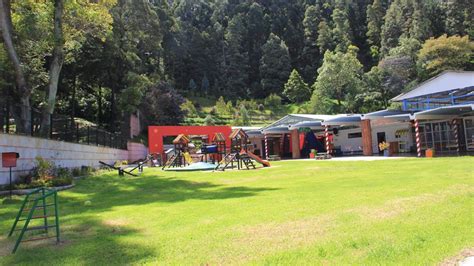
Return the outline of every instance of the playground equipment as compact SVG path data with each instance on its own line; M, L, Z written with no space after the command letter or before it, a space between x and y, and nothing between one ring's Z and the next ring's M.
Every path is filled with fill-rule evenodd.
M244 168L244 165L247 170L252 168L256 170L253 160L261 164L265 167L269 167L270 163L267 161L262 159L258 156L252 153L249 149L249 142L248 135L241 129L235 129L229 137L231 142L230 151L219 163L214 170L219 170L224 171L228 168L234 168L236 165L239 170Z
M167 162L163 165L162 170L166 168L177 167L183 167L192 162L192 159L189 154L188 150L188 146L190 142L190 140L187 136L183 134L179 134L173 141L174 149L175 153L168 158Z
M16 252L21 242L25 242L41 240L52 238L56 238L56 242L59 243L60 239L59 221L58 212L57 191L52 189L44 188L38 188L27 194L17 215L13 225L9 233L8 237L11 237L15 231L21 231L13 249L12 253ZM26 232L34 232L32 231L41 232L38 234L30 235L36 238L23 239ZM31 225L32 222L40 219L41 225ZM54 217L54 225L48 222L48 217ZM55 228L55 234L50 234L48 228ZM17 228L18 222L24 222L23 226L18 226L21 228ZM41 210L40 215L36 212ZM26 218L21 215L27 214ZM49 211L53 207L53 212Z
M119 167L105 163L106 162L99 161L100 164L106 166L106 167L111 169L118 170L119 177L120 176L124 176L124 174L126 174L137 177L137 175L132 172L137 169L138 169L139 173L142 173L144 164L148 161L148 159L142 162L138 162L138 165L134 167L130 170L125 170L129 167Z
M203 154L206 161L207 162L208 155L210 155L213 163L216 161L220 161L221 160L225 157L226 153L226 141L225 136L221 133L217 133L213 136L211 144L204 144L201 148L201 154Z

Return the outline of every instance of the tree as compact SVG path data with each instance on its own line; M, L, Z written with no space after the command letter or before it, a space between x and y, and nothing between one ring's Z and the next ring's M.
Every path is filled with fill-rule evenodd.
M304 81L295 68L291 73L289 78L286 84L284 85L285 89L283 93L287 98L293 102L300 103L310 99L311 93L311 91L308 85Z
M329 26L326 21L327 20L324 20L320 22L318 26L318 30L319 34L317 40L317 44L319 48L320 54L324 54L328 50L332 50L334 47L333 39L331 30Z
M263 92L260 96L267 96L273 93L281 93L284 84L290 72L290 60L287 46L285 44L278 36L272 33L266 43L263 47L263 54L260 65L260 70L262 79L261 82Z
M15 83L18 95L20 99L21 107L14 114L20 113L19 118L20 123L17 123L18 131L22 133L31 134L30 130L31 126L30 96L32 91L30 86L28 87L20 59L13 42L13 26L11 12L11 5L10 0L0 0L0 24L3 41L4 46L14 70L15 76Z
M205 118L203 122L204 125L207 126L211 126L215 125L215 121L212 116L211 114L208 114Z
M282 110L282 98L276 94L271 94L267 97L266 97L264 101L265 107L271 111L271 115L272 117L280 114Z
M54 27L53 32L54 44L53 49L52 58L49 70L49 80L47 90L47 94L46 103L43 107L43 112L41 126L41 133L43 136L47 136L50 129L51 119L51 115L53 114L56 103L56 99L58 87L59 77L63 65L64 59L64 53L63 49L64 47L63 24L63 13L64 5L63 0L54 0Z
M362 65L358 60L356 56L357 52L357 48L351 45L346 53L338 52L333 52L327 51L324 56L324 60L322 65L318 70L318 76L315 83L313 85L313 92L317 97L321 97L325 99L334 99L337 105L337 112L356 112L357 109L354 103L355 96L359 93L362 87L362 82L361 78L362 72Z
M332 17L334 25L333 31L332 31L334 42L336 45L336 50L338 51L345 52L351 43L351 32L348 18L347 13L344 9L336 8L333 12Z
M210 83L208 77L207 79L207 75L204 75L201 82L201 91L204 95L208 95L210 88Z
M434 76L445 70L474 70L474 42L469 40L468 36L461 37L457 36L447 37L447 35L443 35L438 38L431 38L424 43L420 51L419 51L417 64L421 70L420 76L424 79Z
M224 114L228 114L227 106L223 96L220 96L216 102L215 107L216 105L216 110L220 115Z
M387 11L384 24L382 28L381 39L381 52L384 57L387 54L389 50L397 46L400 37L410 38L414 38L420 41L424 40L430 33L429 31L431 26L426 14L427 12L426 7L422 1L412 0L394 0Z
M313 81L314 75L320 63L320 54L317 42L319 34L318 33L318 26L322 19L322 15L319 6L309 5L305 12L305 16L303 21L304 31L304 47L302 53L301 60L304 66L303 73L304 78L309 81Z
M240 112L240 116L242 123L243 126L250 126L251 124L251 119L247 110L244 105L242 105L239 111Z
M378 53L380 48L381 40L381 30L384 23L383 18L385 14L385 10L382 4L381 0L374 0L372 4L367 6L367 32L366 34L368 38L368 43L371 47L371 54L374 60L378 60Z
M164 82L160 82L150 87L147 92L147 97L144 98L140 107L141 113L144 114L145 121L147 125L175 125L181 123L184 119L185 114L180 107L185 101L183 97L179 94L176 91L169 83Z
M472 32L473 25L474 8L472 2L468 0L447 0L446 3L446 17L445 24L446 32L450 35L462 35L471 34L472 38Z

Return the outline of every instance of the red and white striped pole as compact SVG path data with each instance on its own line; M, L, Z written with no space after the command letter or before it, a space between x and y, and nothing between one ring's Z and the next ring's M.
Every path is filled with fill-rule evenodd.
M268 147L268 143L267 136L268 135L264 134L265 150L265 159L268 159L269 158Z
M455 141L456 147L456 152L459 153L460 151L459 141L458 136L458 127L457 120L455 119L453 119L452 123L454 134Z
M422 156L421 149L421 144L419 128L419 123L417 119L414 120L415 128L415 133L417 152L417 156L420 157Z
M327 154L330 155L331 153L330 147L329 134L329 126L327 125L325 125L325 141Z

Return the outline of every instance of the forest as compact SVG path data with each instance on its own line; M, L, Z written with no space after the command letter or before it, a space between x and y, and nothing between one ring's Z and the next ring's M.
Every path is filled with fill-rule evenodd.
M249 125L256 124L252 117L269 115L273 118L283 112L317 113L358 113L398 107L388 102L391 98L446 70L474 70L474 5L468 0L161 0L0 0L0 26L2 47L0 51L0 105L14 116L18 130L27 134L32 122L31 111L41 112L41 128L48 128L51 113L81 118L114 132L125 132L129 115L139 112L144 124L166 125L187 123Z

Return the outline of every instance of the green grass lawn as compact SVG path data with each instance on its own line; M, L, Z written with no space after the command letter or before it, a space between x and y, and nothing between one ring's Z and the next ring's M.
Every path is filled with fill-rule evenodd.
M5 238L20 204L0 205L0 265L27 264L43 265L72 264L104 265L109 264L161 264L165 265L244 264L365 264L435 265L474 246L474 157L457 158L411 159L365 162L311 161L291 161L275 162L271 168L245 171L175 173L146 168L146 174L136 178L120 177L113 172L103 174L78 181L75 189L59 192L62 242L59 246L50 242L34 243L21 246L16 255L9 255L15 240ZM90 206L83 205L86 200L93 202Z

